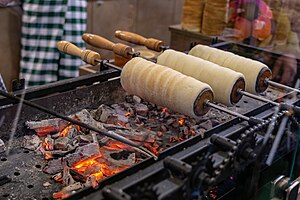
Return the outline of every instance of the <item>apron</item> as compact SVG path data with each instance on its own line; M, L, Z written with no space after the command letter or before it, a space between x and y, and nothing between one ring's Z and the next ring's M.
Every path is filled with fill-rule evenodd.
M25 79L26 86L40 85L64 79L75 77L79 75L79 66L84 63L78 58L63 54L60 54L56 47L56 43L59 41L64 40L71 42L81 48L85 46L81 38L82 34L86 31L86 1L82 0L25 0L23 4L22 33L21 43L22 45L20 67L20 77Z

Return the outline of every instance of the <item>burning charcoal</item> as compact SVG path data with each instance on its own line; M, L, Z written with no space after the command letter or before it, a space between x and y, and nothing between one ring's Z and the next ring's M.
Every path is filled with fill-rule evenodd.
M145 129L144 130L139 132L132 129L133 130L116 130L112 133L118 134L131 140L139 141L141 142L146 141L151 143L151 142L155 141L155 139L156 133L152 131ZM110 132L112 132L111 130Z
M73 179L78 182L85 183L87 181L87 177L81 174L74 169L72 168L70 168L70 171L69 171Z
M82 146L88 144L92 142L92 139L90 135L79 135L75 137L76 141L78 141L79 146Z
M133 103L134 101L133 100L133 96L131 95L126 95L125 97L125 101L128 103Z
M25 125L30 129L32 129L36 131L38 135L47 135L48 133L59 132L63 130L68 124L69 123L59 118L55 118L53 119L49 119L38 121L29 121L25 122Z
M117 120L116 124L124 124L128 123L128 118L127 117L123 115L117 114Z
M79 131L75 126L71 126L73 127L69 129L66 135L67 137L71 139L75 138Z
M89 165L88 165L85 170L84 173L84 175L88 177L89 176L92 174L96 173L100 171L101 171L101 165L97 163Z
M70 141L71 140L67 137L61 137L57 139L56 139L54 144L54 148L58 150L68 150L68 145Z
M43 170L45 173L53 175L58 173L62 171L66 165L66 163L61 160L63 159L52 159L54 160L50 160L46 166L45 166Z
M175 128L179 128L180 125L178 121L176 120L170 125Z
M53 193L53 198L56 199L61 199L69 197L72 193L83 188L83 185L81 183L77 182L73 184L65 187L60 191L56 193Z
M86 145L78 147L74 153L70 154L62 159L68 163L68 166L72 166L81 160L87 159L87 158L98 155L100 153L99 150L99 145L95 143L91 143Z
M109 118L111 116L115 113L113 109L108 106L107 106L103 104L99 106L96 111L92 112L92 115L95 120L105 123Z
M47 151L52 151L54 148L54 140L50 137L52 136L48 135L47 136L45 139L43 145L42 143L43 148Z
M163 133L168 131L168 129L165 125L161 125L160 130L162 131L160 132L164 132Z
M0 139L0 153L4 152L6 149L4 141Z
M128 150L112 150L104 148L103 149L102 147L101 152L103 156L107 161L107 162L111 163L112 166L117 166L121 167L126 166L130 166L134 164L135 164L135 153L127 151Z
M157 132L157 136L160 137L162 137L163 133L164 132Z
M212 128L212 124L211 120L207 120L207 121L200 124L199 123L199 127L204 128L206 130L208 130Z
M97 128L101 130L104 130L104 128L101 122L96 122L98 121L94 120L90 113L85 109L83 109L83 110L77 113L76 112L76 117L82 122L89 125ZM89 132L89 130L84 131L87 132Z
M145 104L139 103L135 105L135 108L138 115L147 116L149 110L147 106Z
M62 182L63 180L63 176L62 172L60 172L56 174L51 177L53 179L57 182Z
M169 118L171 119L168 119L166 123L168 126L172 124L177 120L173 118Z
M58 132L56 133L51 135L52 138L55 139L59 138L60 136L60 132Z
M125 110L123 109L125 108L121 107L122 106L118 104L114 104L110 107L114 108L115 114L126 115L127 111Z
M134 95L133 98L134 103L141 103L141 98L137 96Z
M65 168L64 166L63 173L63 186L66 186L74 184L75 182L73 178L70 173L70 168L66 166Z
M89 176L87 179L86 183L84 185L86 188L91 187L96 188L98 186L98 182L96 177L94 176Z
M37 135L27 136L27 135L23 137L24 142L23 143L23 148L31 150L33 150L33 151L38 149L42 142L38 136Z

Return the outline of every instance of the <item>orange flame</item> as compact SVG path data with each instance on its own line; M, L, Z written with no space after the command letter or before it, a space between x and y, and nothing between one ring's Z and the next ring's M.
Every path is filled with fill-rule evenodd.
M131 112L127 112L125 115L126 117L130 117L131 116Z
M56 131L54 127L49 126L49 127L40 128L36 129L37 135L40 137L44 137L48 134Z
M194 135L197 133L193 130L190 130L191 134Z
M128 149L128 146L120 142L114 141L112 142L111 143L110 141L109 146L103 146L103 148L105 148L109 150L114 151L124 149Z
M184 118L180 118L179 120L178 118L178 123L182 126L184 124L185 120Z
M163 108L162 107L161 112L166 113L167 112L167 108Z
M101 170L95 173L89 174L89 176L93 176L95 177L97 182L98 182L106 177L117 173L127 168L128 168L128 166L124 166L120 167L119 168L114 170L111 169L110 170L108 165L104 163L101 163L98 159L102 157L102 155L97 155L81 161L77 163L73 166L73 169L77 172L81 174L84 174L88 168L98 168Z
M53 198L56 199L62 199L66 198L70 196L70 194L65 193L61 191L60 192L54 193L53 194Z
M43 148L48 151L52 151L54 147L53 144L48 143L46 140L45 140L43 144L42 145Z
M45 153L45 159L47 160L53 158L53 156L49 153Z
M73 125L70 125L68 126L63 130L60 132L60 137L66 137L70 129L73 128Z

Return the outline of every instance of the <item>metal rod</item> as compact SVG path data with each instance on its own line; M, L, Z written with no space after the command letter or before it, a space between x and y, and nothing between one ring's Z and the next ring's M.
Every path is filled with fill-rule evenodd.
M240 89L237 91L242 95L255 99L260 101L269 103L276 106L279 106L280 104L271 100L265 98L257 95L252 94L248 92L244 91Z
M96 62L101 63L109 67L122 71L122 68L119 67L115 65L110 63L107 61L102 60L98 59L95 59Z
M131 141L124 137L114 133L110 132L106 132L79 121L73 119L56 112L48 109L44 107L24 99L19 98L4 91L0 91L0 95L16 101L20 103L22 100L24 104L37 109L54 116L65 120L73 124L78 125L85 128L99 133L111 138L128 145L139 149L144 154L148 156L152 156L157 161L158 157L148 150Z
M269 167L271 165L273 160L275 156L275 154L278 149L279 143L280 145L281 139L282 137L285 132L285 128L289 118L288 116L285 116L282 120L280 124L279 128L274 141L269 154L267 159L266 163Z
M226 108L222 107L210 102L211 101L206 101L206 106L208 106L216 109L231 115L234 116L238 117L247 121L250 121L250 118L246 116L230 110Z
M300 90L289 86L286 86L286 85L275 82L268 79L266 79L265 82L268 83L268 84L273 86L276 87L283 89L294 91L298 93L300 93Z

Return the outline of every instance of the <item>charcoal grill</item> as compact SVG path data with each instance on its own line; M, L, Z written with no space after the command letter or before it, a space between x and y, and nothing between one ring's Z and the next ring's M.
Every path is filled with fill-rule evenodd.
M184 199L202 194L195 194L195 181L192 185L190 180L195 178L196 169L203 169L208 175L206 161L208 155L212 155L211 159L215 161L214 165L218 165L225 159L228 151L211 144L210 137L214 134L236 141L246 130L257 129L257 145L253 152L258 152L263 139L264 131L260 131L259 125L250 125L236 117L232 119L211 129L205 133L205 140L199 135L191 138L162 152L157 162L149 158L117 174L102 180L97 189L89 188L72 195L69 199ZM126 94L122 88L118 78L120 71L109 69L99 73L55 83L40 87L27 90L25 98L66 115L74 113L85 108L96 108L100 105L117 103L124 100ZM48 188L42 185L49 181L50 176L43 173L41 169L45 162L41 156L25 150L20 147L24 133L24 122L28 120L40 120L52 117L30 107L24 106L17 126L16 137L12 145L11 155L7 157L4 153L0 154L0 193L0 199L51 199L52 193L58 190L58 185ZM274 106L251 99L244 96L241 101L232 109L246 115L264 119L270 118L274 112ZM0 117L4 116L4 121L0 129L0 138L7 142L10 132L18 105L7 99L0 99ZM234 173L227 170L211 185L223 184L231 178L235 179ZM290 156L293 149L282 148L277 158ZM210 190L210 182L201 177L195 180L204 184L203 190ZM289 99L290 95L284 94L284 100L296 105L300 103L298 99ZM270 88L266 91L266 95L272 95L277 96L278 90ZM236 191L234 184L225 191ZM278 120L284 115L281 111L277 116ZM22 91L15 93L19 96ZM264 184L263 179L259 184ZM268 171L268 167L262 169ZM245 167L245 171L250 170ZM286 137L283 142L287 141Z

